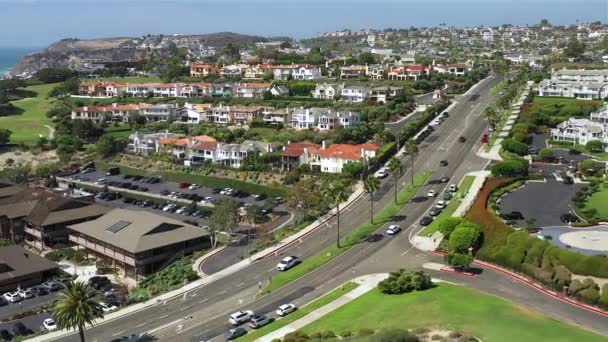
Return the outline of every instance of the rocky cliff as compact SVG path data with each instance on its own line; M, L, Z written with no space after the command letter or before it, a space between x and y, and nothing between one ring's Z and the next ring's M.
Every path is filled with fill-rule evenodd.
M94 60L109 62L113 62L145 59L151 55L163 57L169 56L176 51L176 47L182 47L187 48L192 56L198 56L203 51L210 48L221 48L229 43L243 45L266 41L263 37L243 35L228 32L200 35L174 35L170 36L158 35L154 36L150 35L137 38L124 37L88 40L72 39L65 39L52 44L42 51L31 53L23 57L11 70L11 74L34 73L41 69L51 67L64 67L77 68L87 62Z

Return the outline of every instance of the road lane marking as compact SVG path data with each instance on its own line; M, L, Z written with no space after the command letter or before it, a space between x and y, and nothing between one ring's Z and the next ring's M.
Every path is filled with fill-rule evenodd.
M207 298L204 299L198 302L200 304L201 304L207 301L209 299Z
M409 252L410 251L409 247L408 249L404 251L401 255L402 256L403 256Z
M244 285L246 283L244 282L237 284L236 287L239 287Z
M166 315L160 316L159 319L161 319L165 318L169 316L167 313Z
M218 295L221 295L226 293L228 291L225 290L220 292L219 291Z
M125 331L122 331L115 333L110 336L117 336L122 334L126 332Z
M143 323L141 324L136 326L136 328L144 327L143 326L147 323Z

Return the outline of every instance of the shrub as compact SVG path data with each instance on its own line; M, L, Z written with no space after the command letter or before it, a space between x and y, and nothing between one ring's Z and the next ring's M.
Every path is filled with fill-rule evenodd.
M330 330L326 331L325 330L322 334L322 338L324 339L328 339L335 338L336 336L334 332Z
M479 237L479 229L476 225L472 224L461 224L456 227L450 235L448 242L448 247L451 252L464 252L470 247L474 247Z
M523 176L527 175L527 172L529 164L528 161L520 158L513 158L496 164L492 167L491 171L493 175L497 176L516 177Z
M388 329L386 330L382 330L374 335L374 341L383 342L415 342L419 341L418 337L409 332L405 330L397 329Z
M541 148L538 154L542 161L552 161L554 158L554 154L553 150L546 148Z
M410 292L414 290L418 291L428 289L433 285L429 275L422 271L405 271L403 269L397 272L391 272L388 278L382 281L378 285L378 287L383 294L400 294Z
M557 265L555 268L554 281L555 287L556 285L557 290L562 290L564 286L569 286L569 285L571 281L571 272L565 267L561 265Z
M341 333L340 334L341 337L344 338L352 336L352 332L350 330L346 330Z
M528 146L524 143L510 139L504 139L501 144L502 146L505 150L518 155L521 156L528 154Z
M594 287L584 289L577 294L577 298L585 303L592 305L595 305L598 301L600 297L599 291Z
M601 295L599 299L598 304L601 308L606 309L608 309L608 283L602 287Z
M295 331L285 335L283 339L283 342L300 342L309 340L310 338L314 336L314 334L309 337L308 335L300 331ZM319 337L317 338L320 338L320 334Z
M369 336L374 334L374 330L367 328L363 328L359 330L357 336L363 337L365 336Z
M443 234L445 238L448 238L449 236L456 227L457 226L466 221L462 218L458 217L445 217L443 218L442 218L437 222L438 230Z
M576 295L577 293L585 288L583 284L577 279L571 281L569 288L569 293L572 295Z

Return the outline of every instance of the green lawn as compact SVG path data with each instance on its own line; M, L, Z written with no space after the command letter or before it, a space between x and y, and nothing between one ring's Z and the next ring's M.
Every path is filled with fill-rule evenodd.
M339 288L337 288L312 302L304 306L293 313L277 320L263 327L245 335L237 340L245 342L248 341L253 341L257 339L281 328L305 316L311 312L320 308L332 302L347 293L358 287L358 284L352 282L348 282Z
M450 284L442 283L436 287L425 291L399 295L385 295L376 289L369 292L331 313L303 328L303 332L310 334L315 332L331 330L337 334L350 330L354 335L360 329L400 328L404 329L431 328L462 331L480 338L484 341L499 342L527 342L548 341L557 342L586 341L584 342L608 341L608 338L553 319L525 308L513 304L506 300L474 290Z
M456 210L460 204L460 199L464 197L468 192L472 184L475 179L475 176L465 176L461 182L457 191L454 195L452 199L448 204L446 208L442 210L441 214L437 216L433 222L422 230L418 235L425 236L430 236L438 230L440 220L444 218L451 217Z
M591 102L596 102L598 101L579 100L575 98L555 97L547 97L535 96L533 100L534 105L535 104L562 104L575 103L580 101Z
M57 84L41 84L24 88L25 90L35 92L38 96L31 98L27 98L11 102L16 106L20 108L24 111L22 114L3 117L0 117L0 127L7 128L12 131L11 142L16 143L22 143L32 145L38 141L40 135L48 137L50 130L43 125L52 125L52 120L45 115L49 108L53 98L48 98L48 94Z
M587 208L592 208L596 210L601 221L608 220L608 188L604 185L600 185L600 190L594 193L588 198L587 203Z
M393 218L410 199L414 197L418 189L427 181L429 174L425 173L416 176L414 180L414 187L410 183L406 186L398 193L397 200L397 204L393 201L374 215L374 225L368 221L357 228L349 235L340 240L340 249L334 244L324 249L312 256L306 259L296 267L281 273L272 278L270 282L264 290L264 292L271 292L297 279L329 262L363 240Z

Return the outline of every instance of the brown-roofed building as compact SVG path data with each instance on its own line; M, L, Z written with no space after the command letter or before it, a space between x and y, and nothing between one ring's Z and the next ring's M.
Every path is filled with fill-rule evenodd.
M218 76L219 74L219 68L215 66L210 64L192 63L190 66L190 76L193 77L203 77Z
M24 188L19 192L9 197L0 198L0 235L4 238L8 238L18 242L25 240L26 243L42 249L57 243L67 243L68 234L65 226L97 218L107 212L109 208L95 204L90 201L75 199L65 194L61 194L45 188L35 187L33 188Z
M288 145L284 147L281 153L282 161L282 168L285 170L289 170L294 167L298 167L301 165L309 163L311 156L319 151L322 146L309 141L305 141L297 143L288 143Z
M0 247L0 291L4 292L15 289L19 287L23 288L37 284L45 280L45 278L58 269L58 264L18 246L13 245L11 246Z
M139 276L148 275L157 271L177 258L205 248L210 246L209 232L205 229L187 224L177 220L145 211L140 211L121 209L114 209L95 220L70 226L69 240L87 252L89 256L108 261L118 270L127 276L137 280Z

